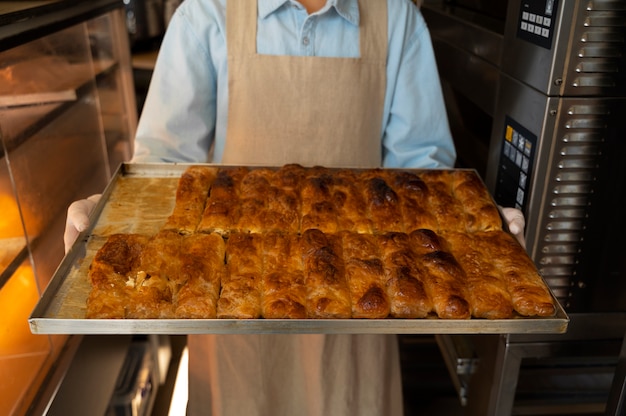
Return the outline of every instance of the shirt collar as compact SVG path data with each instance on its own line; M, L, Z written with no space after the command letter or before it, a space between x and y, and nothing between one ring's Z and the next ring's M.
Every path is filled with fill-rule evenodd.
M349 22L357 26L359 25L359 11L358 0L328 0L330 7L334 7L339 15L341 16ZM259 17L263 19L275 12L284 5L290 2L290 0L258 0L258 7Z

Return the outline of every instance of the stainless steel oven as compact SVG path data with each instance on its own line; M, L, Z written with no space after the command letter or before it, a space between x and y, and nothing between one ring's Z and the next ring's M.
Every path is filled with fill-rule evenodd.
M554 370L565 362L563 357L574 355L577 368L594 367L610 383L620 347L626 327L626 224L623 212L626 201L626 124L626 2L622 0L513 0L498 2L473 0L425 1L422 10L431 31L449 117L457 148L459 166L474 168L484 177L497 202L504 206L516 206L524 212L527 220L526 240L529 254L571 318L569 335L548 339L512 335L496 339L488 337L476 339L478 366L475 375L464 375L463 380L469 414L509 414L521 394L523 362L549 362ZM604 411L606 399L603 392L592 399L596 411ZM605 352L585 350L580 343L606 346ZM488 393L478 391L478 383L491 386ZM455 342L441 340L442 351ZM515 412L524 413L519 405Z

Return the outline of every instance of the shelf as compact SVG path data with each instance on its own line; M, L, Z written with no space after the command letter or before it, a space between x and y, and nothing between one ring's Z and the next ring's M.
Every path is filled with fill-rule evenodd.
M9 94L18 95L20 91L9 93L10 86L0 86L0 123L2 127L6 149L0 149L0 158L4 156L5 151L10 151L18 147L36 133L55 119L81 98L90 87L95 77L101 77L116 67L117 63L112 60L103 60L95 62L93 66L89 63L73 64L65 63L62 70L54 83L49 86L42 84L36 88L45 93L36 93L28 85L19 87L23 93L21 97L13 100L22 104L8 107L2 105L10 100ZM26 99L36 98L40 96L37 101L32 101L28 106ZM52 99L56 97L58 101L54 102L45 102L44 99ZM43 60L39 64L50 63L46 58L37 58ZM74 99L70 99L73 95Z
M32 40L38 39L91 18L99 16L120 6L120 2L116 0L50 0L46 1L18 1L0 2L0 51L24 44Z

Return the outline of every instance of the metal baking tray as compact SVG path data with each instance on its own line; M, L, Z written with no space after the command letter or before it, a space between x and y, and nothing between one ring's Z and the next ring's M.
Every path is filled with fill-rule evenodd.
M96 252L111 233L137 233L154 234L162 227L174 208L176 190L179 178L189 164L138 164L129 163L121 165L107 187L92 214L91 226L80 235L57 269L50 283L29 318L30 330L35 334L197 334L294 333L326 333L449 334L565 333L570 320L556 299L557 312L554 317L540 318L517 317L512 319L494 320L478 319L456 320L434 318L414 319L385 319L377 320L355 319L314 319L292 320L248 319L243 320L227 319L85 319L86 300L91 287L88 278L88 268Z

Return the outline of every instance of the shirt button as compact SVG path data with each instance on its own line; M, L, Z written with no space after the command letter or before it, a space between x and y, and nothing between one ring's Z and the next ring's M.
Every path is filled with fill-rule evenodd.
M308 44L309 46L309 37L304 37L302 40L303 45L307 46Z

